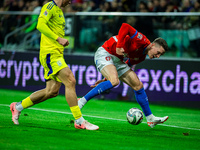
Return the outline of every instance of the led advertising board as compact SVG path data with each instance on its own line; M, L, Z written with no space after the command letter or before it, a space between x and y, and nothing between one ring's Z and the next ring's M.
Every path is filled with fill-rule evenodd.
M158 59L152 60L148 59L143 62L135 66L135 71L140 79L143 83L144 87L149 98L150 103L166 104L193 107L200 107L200 70L198 66L200 66L200 61L176 60L168 60ZM33 91L40 90L41 88L45 88L45 81L43 75L43 68L40 64L39 59L39 53L11 52L5 52L0 54L0 88L14 89L18 90ZM65 60L69 67L72 71L76 79L76 88L77 96L83 96L93 88L89 87L94 84L98 80L103 78L101 74L97 70L94 64L93 56L85 56L65 55ZM121 83L111 90L97 97L100 98L113 99L124 100L128 100L135 101L134 96L134 92L127 84ZM63 84L60 90L60 94L64 94L64 87Z

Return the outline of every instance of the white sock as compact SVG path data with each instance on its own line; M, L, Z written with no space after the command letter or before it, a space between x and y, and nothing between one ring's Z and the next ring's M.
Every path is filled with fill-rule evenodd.
M85 119L82 117L80 118L75 120L76 124L82 124Z
M78 105L81 110L82 108L87 102L87 100L83 97L78 100Z
M15 107L18 111L22 111L24 109L21 103L22 102L18 102Z

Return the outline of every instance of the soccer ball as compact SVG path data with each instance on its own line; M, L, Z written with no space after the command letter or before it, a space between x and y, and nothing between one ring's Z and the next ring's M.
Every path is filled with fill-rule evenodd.
M129 109L129 110L126 115L126 117L129 123L135 125L136 125L140 124L143 120L143 113L140 109L136 108L133 108Z

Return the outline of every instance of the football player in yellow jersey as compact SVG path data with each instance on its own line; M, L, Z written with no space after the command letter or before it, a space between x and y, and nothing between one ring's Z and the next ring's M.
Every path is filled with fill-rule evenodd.
M50 98L57 96L62 82L65 86L65 96L75 120L74 124L76 128L80 129L95 130L99 129L99 127L88 122L83 118L79 107L78 106L76 93L75 88L76 81L72 72L69 68L65 62L63 55L64 47L70 44L69 43L68 40L63 38L65 33L64 29L65 25L65 21L63 13L60 7L64 7L71 3L71 0L54 0L47 3L42 7L38 20L37 29L41 32L40 55L40 61L44 69L44 76L46 80L46 88L35 92L31 94L31 95L20 102L15 102L11 103L10 108L12 115L12 120L15 124L19 124L18 120L21 112L23 109L27 108L44 101Z

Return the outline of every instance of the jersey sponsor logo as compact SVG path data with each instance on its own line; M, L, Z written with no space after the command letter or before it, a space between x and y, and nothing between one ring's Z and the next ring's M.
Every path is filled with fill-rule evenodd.
M104 58L107 60L105 61L110 61L112 59L110 58L112 57L108 56Z
M137 38L141 40L143 37L139 32Z
M45 10L44 15L47 16L48 14L47 10L46 12Z

